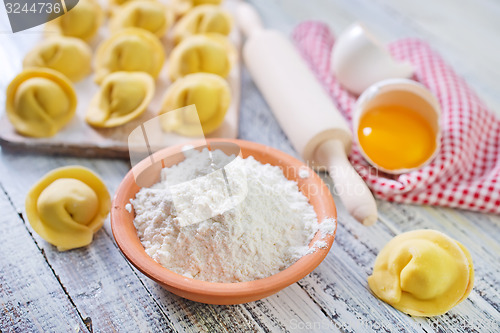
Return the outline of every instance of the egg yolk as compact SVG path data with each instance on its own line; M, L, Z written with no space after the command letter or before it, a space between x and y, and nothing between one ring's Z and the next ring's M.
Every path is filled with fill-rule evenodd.
M417 167L426 161L434 152L436 145L434 132L430 124L424 117L414 110L405 107L392 105L376 107L367 111L361 118L358 128L358 136L360 145L367 156L377 165L388 170L393 170L411 168Z

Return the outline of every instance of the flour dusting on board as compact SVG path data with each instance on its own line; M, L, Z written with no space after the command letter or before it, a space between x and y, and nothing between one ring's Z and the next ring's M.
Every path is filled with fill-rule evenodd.
M220 196L218 186L211 186L212 177L203 177L205 191L177 198L175 204L165 179L178 183L207 173L199 160L204 153L195 150L188 152L184 161L172 167L163 169L161 181L149 188L142 188L132 202L136 215L134 222L139 237L148 255L165 267L187 277L214 282L243 282L268 277L286 268L303 256L313 252L317 249L327 247L327 243L323 240L316 241L312 249L308 246L316 232L320 230L322 238L335 233L336 221L329 218L319 225L316 213L306 198L299 190L296 182L286 179L279 167L262 164L251 157L244 158L225 155L221 150L212 153L213 163L219 168L232 161L232 167L244 171L248 188L245 199L235 207L201 222L183 226L177 217L179 207L197 210L201 208L208 209L207 198L216 198ZM179 200L190 200L185 204L177 204ZM229 178L229 183L242 181Z

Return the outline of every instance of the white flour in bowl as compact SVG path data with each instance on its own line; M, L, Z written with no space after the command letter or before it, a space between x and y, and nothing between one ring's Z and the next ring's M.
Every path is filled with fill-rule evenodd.
M306 197L298 190L297 183L286 179L279 167L261 164L252 157L244 159L237 157L231 164L234 168L245 171L248 191L245 199L234 208L201 222L181 227L175 212L180 207L190 207L195 211L209 208L208 200L216 201L220 196L220 184L212 184L215 180L209 177L203 177L203 190L176 199L175 209L166 179L170 182L181 182L204 174L207 166L199 162L203 157L199 151L191 151L186 154L186 160L175 166L162 170L162 181L149 188L142 188L132 202L136 215L134 222L139 237L148 255L165 267L185 276L212 282L243 282L268 277L288 267L301 257L312 252L308 245L319 228L316 213ZM335 233L336 223L333 218L321 224L322 236ZM215 151L212 158L216 166L222 166L232 159L220 151ZM317 241L314 246L321 247L326 246L326 242Z

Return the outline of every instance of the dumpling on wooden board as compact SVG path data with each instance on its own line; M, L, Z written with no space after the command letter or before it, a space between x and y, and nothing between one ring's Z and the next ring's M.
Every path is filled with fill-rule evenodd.
M61 73L74 82L78 81L89 75L91 71L92 51L88 45L80 39L71 37L53 36L44 40L28 53L23 60L23 68L34 67L43 67L52 69Z
M158 37L162 37L174 22L174 13L170 8L159 2L155 1L132 1L126 3L122 6L114 13L110 23L110 30L113 33L125 28L134 27L144 29L154 34Z
M79 38L87 42L93 39L96 35L102 23L104 15L103 11L99 4L96 0L80 0L77 5L65 14L47 23L45 30L47 35L59 34L60 35Z
M231 96L229 85L224 79L217 75L206 73L196 73L190 74L176 81L169 87L164 96L160 113L162 115L160 119L162 127L165 132L175 132L187 136L198 136L201 122L204 135L209 134L216 130L223 122L230 104ZM178 112L168 112L184 107L195 104L197 111L197 116L191 113L189 108Z
M123 6L132 2L142 2L147 0L109 0L108 2L110 6L114 7L115 6ZM158 1L156 0L148 0L151 1Z
M7 88L6 105L6 113L11 123L18 132L23 135L35 137L49 137L54 135L66 125L73 117L75 113L77 104L77 97L74 89L70 81L63 75L58 72L44 68L30 68L24 70L13 79Z
M120 126L142 115L146 110L154 95L154 80L149 74L142 72L115 72L105 77L100 87L99 91L94 97L91 102L85 118L86 122L93 126L106 128Z
M182 40L194 34L207 33L217 33L228 36L232 28L232 20L231 15L227 11L216 5L201 5L192 9L175 24L173 30L173 35L174 41L177 45Z
M225 36L219 34L212 33L208 34L193 35L182 40L172 51L170 55L168 67L169 76L172 81L189 74L202 72L215 74L225 78L229 73L234 62L235 62L236 52L234 48Z
M182 16L189 12L194 7L207 4L218 5L223 1L221 0L172 0L171 2L177 16Z
M96 53L95 68L95 75L94 79L98 84L103 80L106 75L118 71L126 71L130 72L141 71L150 74L154 79L159 75L165 59L165 53L162 45L156 36L150 32L137 28L127 28L114 34L109 38L101 43L98 48Z

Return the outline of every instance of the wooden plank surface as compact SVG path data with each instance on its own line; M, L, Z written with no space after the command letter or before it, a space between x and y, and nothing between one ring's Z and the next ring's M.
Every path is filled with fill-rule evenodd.
M306 321L312 318L317 321L328 320L314 302L299 286L286 289L280 297L295 301L282 304L279 300L280 296L274 296L262 301L259 306L209 306L185 300L166 291L140 273L127 262L119 252L112 238L108 219L103 229L97 233L91 246L81 249L60 253L52 246L39 237L28 224L28 228L51 264L72 300L93 326L99 328L120 331L133 328L139 331L154 331L172 328L178 331L192 331L207 330L226 331L228 327L245 331L253 327L263 327L271 330L284 327L280 320L288 321L294 318ZM15 193L11 196L12 204L19 213L23 213L25 196L31 185L51 169L66 165L79 164L94 170L103 178L110 192L114 191L128 170L128 165L122 161L93 160L74 158L21 155L3 152L0 161L0 182L8 193ZM294 303L299 301L302 306L297 308ZM27 167L30 173L23 174ZM32 170L33 165L38 166Z
M2 248L0 263L0 332L19 331L57 331L61 332L87 331L82 315L73 304L60 283L52 267L38 247L31 234L27 229L19 216L15 211L4 191L0 187L0 224L2 228L0 235L0 241Z
M329 332L333 331L354 332L497 332L500 325L499 283L500 277L500 216L440 208L404 205L377 201L381 219L375 227L367 228L359 225L348 215L338 199L339 223L336 241L325 261L310 275L275 295L260 301L237 306L211 306L185 300L166 291L131 267L119 252L112 238L108 220L90 247L61 253L37 236L14 211L23 213L25 195L32 184L48 171L60 166L78 164L94 169L105 181L112 194L130 166L120 161L13 154L3 151L0 157L0 184L5 194L0 193L0 253L0 277L1 331L87 331L86 322L95 332L144 332L163 331L196 332L202 331L231 332L261 331L266 332ZM313 1L285 0L252 0L263 15L265 25L288 33L301 19L320 19L327 22L337 33L355 19L361 19L385 41L408 36L420 36L430 42L494 110L500 111L500 89L496 83L500 66L500 45L491 39L500 29L500 20L494 20L500 11L500 4L491 0L461 1L444 0L438 4L429 0L418 2L391 0L317 0ZM433 228L443 231L463 243L471 252L476 269L476 284L469 298L445 315L432 318L416 318L405 315L375 298L368 289L366 279L371 272L376 254L394 235L418 228ZM297 156L245 69L242 74L241 112L239 126L240 138L269 145ZM0 61L12 61L16 51L9 47L27 47L22 37L15 41L6 34L0 34ZM2 90L19 69L19 63L14 60L12 67L0 76L0 86ZM1 8L0 20L3 25L6 16ZM18 322L11 322L13 312L18 314ZM27 284L19 276L27 277L31 283ZM0 104L4 103L4 95L0 93ZM35 267L36 275L27 267Z
M43 240L27 225L28 230L32 233L48 261L57 273L62 284L78 309L98 331L115 331L132 330L140 332L171 331L177 325L176 331L184 331L178 328L209 327L220 329L224 327L217 318L217 315L200 305L173 295L155 285L133 268L122 256L112 238L108 219L103 229L97 233L91 246L61 253L53 246ZM57 157L49 158L42 156L22 156L3 152L1 159L0 183L5 186L7 192L20 194L10 198L18 213L22 213L24 209L24 197L32 184L50 170L65 165L79 164L94 170L104 179L109 190L112 193L128 170L127 164L119 161L91 160ZM34 165L38 167L24 177L20 177L18 172ZM237 316L233 316L233 322L243 322ZM201 308L197 311L186 312L192 308ZM171 300L159 303L158 299ZM146 285L155 287L151 291Z

